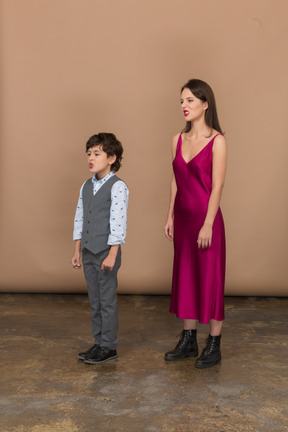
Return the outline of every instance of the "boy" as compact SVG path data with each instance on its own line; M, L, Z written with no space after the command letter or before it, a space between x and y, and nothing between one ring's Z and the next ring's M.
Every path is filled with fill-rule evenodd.
M86 144L89 170L94 176L82 184L75 216L73 238L75 242L75 248L71 263L76 270L81 268L81 253L85 278L87 283L88 293L91 309L92 328L94 339L94 345L84 352L79 353L78 358L89 364L97 364L116 359L118 321L117 304L117 273L121 263L121 250L120 245L125 243L129 192L127 185L115 175L121 165L123 150L122 146L113 133L101 133L91 136Z

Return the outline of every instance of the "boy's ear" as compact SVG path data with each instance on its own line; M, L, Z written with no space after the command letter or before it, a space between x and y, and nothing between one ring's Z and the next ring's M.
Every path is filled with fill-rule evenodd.
M113 165L116 161L117 158L116 155L112 155L114 156L109 156L109 164Z

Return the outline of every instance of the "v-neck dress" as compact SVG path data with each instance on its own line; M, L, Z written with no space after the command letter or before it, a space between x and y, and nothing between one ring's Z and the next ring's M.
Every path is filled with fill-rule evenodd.
M214 221L211 247L198 249L197 241L199 232L202 227L207 214L208 204L212 189L212 152L215 135L205 147L192 159L187 164L182 155L182 135L180 134L177 145L176 155L173 161L173 167L177 188L174 206L174 258L170 312L175 313L178 318L185 319L197 319L200 323L207 324L211 318L220 321L224 320L224 295L225 273L225 234L223 217L219 207Z

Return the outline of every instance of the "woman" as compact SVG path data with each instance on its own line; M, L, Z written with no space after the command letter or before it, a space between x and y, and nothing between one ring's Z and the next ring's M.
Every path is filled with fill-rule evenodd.
M169 211L165 228L166 237L170 240L174 240L174 261L170 312L183 320L183 329L179 342L173 350L165 354L165 360L172 361L187 357L198 356L196 321L208 325L210 332L201 355L196 362L197 368L207 368L219 363L221 359L220 344L222 323L224 319L225 248L225 235L223 218L219 205L225 177L226 165L226 141L222 133L219 123L213 91L207 83L197 79L192 79L181 88L181 107L187 123L185 129L173 138L172 151L174 175L172 179Z

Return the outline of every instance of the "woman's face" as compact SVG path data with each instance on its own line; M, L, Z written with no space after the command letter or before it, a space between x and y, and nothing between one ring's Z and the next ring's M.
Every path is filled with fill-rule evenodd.
M181 108L184 115L186 121L190 121L192 122L198 119L202 119L200 118L205 116L205 111L208 107L208 103L201 100L195 96L193 94L188 88L185 88L182 93L180 103L181 101Z

